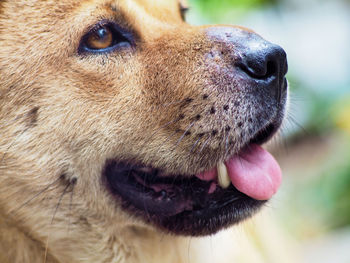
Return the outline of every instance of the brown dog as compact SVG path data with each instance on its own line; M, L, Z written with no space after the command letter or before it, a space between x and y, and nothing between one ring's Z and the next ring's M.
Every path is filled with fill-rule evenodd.
M222 26L197 27L186 24L183 20L184 5L175 0L89 0L85 1L65 0L2 0L0 4L0 244L0 262L183 262L183 256L191 255L190 246L180 236L200 236L212 234L250 216L275 193L280 183L280 170L273 158L259 146L271 138L282 122L287 94L287 84L285 76L287 70L286 55L281 48L264 40L253 32L238 27Z

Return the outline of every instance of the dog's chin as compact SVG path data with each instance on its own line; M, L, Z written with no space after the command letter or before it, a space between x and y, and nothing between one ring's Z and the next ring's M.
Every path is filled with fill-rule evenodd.
M110 191L123 207L132 214L143 219L146 223L150 223L156 227L173 234L180 235L200 236L213 234L222 229L228 227L245 219L253 215L267 200L257 200L241 192L231 183L227 188L221 187L216 178L212 179L204 179L197 175L168 175L162 170L150 166L146 166L135 163L126 162L122 162L115 160L108 160L103 171L103 177L106 184ZM269 140L276 132L281 124L280 120L268 124L259 132L255 134L242 150L244 150L252 145L262 144Z

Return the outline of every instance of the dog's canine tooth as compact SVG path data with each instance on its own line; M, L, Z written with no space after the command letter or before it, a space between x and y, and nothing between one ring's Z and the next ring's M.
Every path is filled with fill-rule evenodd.
M228 173L226 165L222 162L220 162L217 166L218 180L218 184L224 189L229 187L231 183L231 181L228 175Z

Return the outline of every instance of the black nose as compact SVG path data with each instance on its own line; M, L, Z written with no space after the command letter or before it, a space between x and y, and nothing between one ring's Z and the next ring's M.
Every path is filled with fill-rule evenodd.
M279 46L271 43L265 40L257 34L250 31L235 27L218 26L206 28L206 33L212 43L212 52L219 50L218 54L220 66L224 65L228 69L233 73L232 75L242 83L248 84L252 87L260 88L270 91L268 92L278 100L280 100L281 93L287 88L285 77L288 69L286 52Z
M273 77L280 79L283 79L287 71L287 64L286 53L282 48L278 46L261 39L254 39L251 38L246 40L248 44L239 50L237 51L241 53L241 59L238 63L239 68L250 76L251 78L261 80L267 80Z

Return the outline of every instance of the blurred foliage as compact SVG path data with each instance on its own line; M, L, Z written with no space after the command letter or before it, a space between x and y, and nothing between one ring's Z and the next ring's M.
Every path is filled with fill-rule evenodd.
M269 4L276 4L277 0L224 0L219 0L221 1L213 0L192 0L192 2L200 2L200 6L204 9L208 11L209 9L211 12L222 13L223 11L227 11L230 8L259 8L264 5Z
M208 21L215 21L216 23L220 22L229 21L233 21L232 16L236 19L243 15L247 12L253 9L258 9L264 6L277 4L278 0L219 0L221 1L213 0L190 0L190 4L196 11L201 13L199 14Z
M339 227L346 226L350 225L350 167L350 163L348 163L344 166L338 168L331 173L333 177L329 176L325 178L324 182L321 186L325 195L325 197L328 202L328 215L327 217L331 220L327 220L327 222L330 222L330 227ZM346 155L347 159L350 160L350 155Z
M279 214L284 225L294 236L301 240L318 237L332 230L350 227L350 135L345 133L333 131L331 135L316 136L313 134L293 143L294 147L293 153L302 156L297 158L290 156L294 163L289 163L288 176L285 180L283 205L279 207ZM322 142L322 146L314 144ZM285 161L288 161L288 156Z
M339 156L334 156L334 160L329 160L329 163L325 165L324 169L320 175L307 182L300 190L301 194L296 198L300 206L307 206L310 211L323 217L325 226L330 229L339 227L350 226L350 162L344 160L350 160L350 140L348 140L344 146L343 151L339 152Z
M299 79L293 74L289 73L287 76L289 83L289 88L290 104L291 104L287 119L291 121L292 125L296 126L292 133L287 133L293 139L297 139L301 137L320 136L331 133L335 126L334 122L335 114L332 110L335 106L334 106L336 98L324 93L318 93L313 89L309 88Z
M335 123L338 128L343 130L350 134L350 96L348 97L346 97L339 100L336 105L334 110L335 122Z

